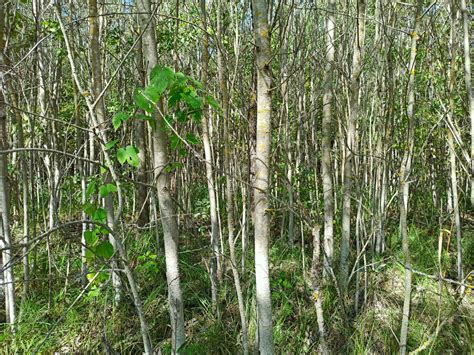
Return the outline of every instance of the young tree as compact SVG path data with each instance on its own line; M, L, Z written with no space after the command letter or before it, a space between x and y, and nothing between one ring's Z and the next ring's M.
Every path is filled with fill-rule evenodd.
M270 171L271 133L271 65L270 30L268 22L268 0L253 0L252 4L254 29L256 46L257 94L257 125L254 193L254 218L255 240L255 264L256 292L258 315L258 329L259 349L261 354L273 354L272 308L271 303L270 276L268 253L268 248L270 236L270 223L268 214L269 204L268 195Z
M201 120L202 139L204 148L206 171L206 176L209 199L210 209L211 235L211 243L212 253L210 265L212 302L217 314L219 314L218 295L218 281L217 274L219 254L219 233L218 218L214 178L212 150L211 149L211 143L209 135L209 126L211 118L207 109L205 107ZM207 13L205 0L200 0L201 18L203 29L202 56L201 83L204 89L208 89L207 88L209 57L209 37L207 23Z
M362 57L365 35L365 0L357 0L357 16L355 30L355 37L353 51L350 85L350 99L349 106L350 110L347 125L344 172L343 201L342 224L342 237L340 263L341 282L344 290L347 286L348 270L348 260L350 245L351 225L351 205L353 178L353 157L355 153L356 145L356 129L359 111L359 103L360 77L362 73Z
M335 35L335 22L336 0L327 0L327 14L325 31L326 33L326 43L325 50L326 64L324 74L323 116L322 123L322 142L321 146L322 152L321 168L322 174L322 182L324 206L324 227L323 244L325 273L329 272L328 268L332 266L333 251L334 217L334 201L333 178L331 155L332 145L333 126L334 126L332 114L333 84L333 79L335 47L334 41Z
M411 259L409 245L407 217L409 197L409 180L412 169L412 162L415 137L415 120L414 116L415 104L415 77L417 46L419 35L421 11L423 0L417 0L416 9L414 16L414 25L411 34L410 56L408 70L409 76L406 96L407 96L406 116L408 123L406 145L401 164L399 174L399 190L398 194L400 213L400 233L402 241L402 246L404 255L405 277L404 301L400 335L400 353L403 355L407 353L407 343L411 296L411 284L412 280Z
M463 38L464 60L464 74L467 97L470 122L471 146L470 159L471 157L471 175L470 179L471 183L471 193L470 197L472 209L474 206L474 97L472 89L471 62L471 53L470 48L471 48L469 32L470 16L466 4L466 0L461 0L461 8L463 23Z
M172 336L172 344L173 352L178 352L185 342L184 311L178 262L178 247L179 237L174 202L171 196L169 173L165 170L169 163L168 143L168 139L166 131L166 123L162 117L163 111L163 106L160 100L158 110L155 110L154 118L156 121L156 126L153 131L153 140L154 168L159 206L163 230L166 262L166 274L168 286L168 298L170 313L171 326L173 331ZM151 5L150 0L137 0L137 7L139 14L140 27L143 32L143 50L147 73L149 77L153 68L158 64L157 44L154 30L155 28L154 13L151 12Z
M15 297L15 287L13 269L10 210L9 202L10 196L7 165L8 163L6 153L0 153L0 213L1 217L0 230L0 247L2 250L2 271L4 275L5 302L7 321L11 326L13 332L16 320ZM6 55L5 39L6 35L5 18L6 15L5 6L0 6L0 150L6 150L8 147L7 116L4 92L6 86L4 81L6 68L4 59Z

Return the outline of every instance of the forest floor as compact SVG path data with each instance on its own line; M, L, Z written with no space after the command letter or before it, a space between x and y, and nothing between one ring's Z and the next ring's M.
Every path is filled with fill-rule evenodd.
M37 251L31 287L33 291L21 301L16 334L13 339L5 325L0 331L1 353L32 353L43 341L41 353L103 352L107 349L120 353L137 353L141 348L140 325L127 290L119 306L114 306L110 277L105 277L80 298L80 260L69 257L80 253L78 245L65 243L59 233L51 242L54 262L49 276L46 251L41 248ZM403 256L395 233L387 243L394 256L361 260L359 274L354 276L343 305L338 300L336 289L330 284L321 291L328 341L333 353L376 354L397 353L398 339L403 299ZM411 228L410 237L413 269L431 276L415 274L413 278L412 307L409 330L409 349L437 353L468 353L473 351L474 292L468 287L461 301L456 284L436 281L439 269L437 249L439 241L429 231ZM209 249L200 247L204 241L184 235L182 239L180 261L185 308L186 327L188 339L185 354L235 354L240 352L240 319L230 266L225 261L220 290L220 317L216 316L210 301L210 285L208 267ZM281 241L275 241L270 249L274 336L277 353L314 353L318 338L315 312L308 280L312 249L310 244L302 248L290 248ZM170 334L164 258L151 252L156 244L153 234L130 232L126 239L131 265L138 282L154 346L168 354L170 347ZM252 272L253 255L248 255L242 279L249 327L250 341L254 342L256 322L255 305L255 284ZM442 259L442 269L445 279L456 279L456 259L455 246L452 241L447 252L445 241ZM464 270L474 270L474 229L464 231ZM357 313L354 304L356 291L358 295ZM17 269L16 274L20 280L21 270ZM472 285L472 275L467 282ZM359 287L354 285L358 277ZM70 307L79 296L79 301Z

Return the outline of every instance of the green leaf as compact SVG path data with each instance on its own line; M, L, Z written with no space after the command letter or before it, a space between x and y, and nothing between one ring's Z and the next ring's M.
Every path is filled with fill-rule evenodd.
M170 137L170 145L173 150L179 147L181 144L182 143L180 139L177 135L173 134Z
M87 295L86 300L91 300L100 296L101 290L100 292L100 288L95 286L88 291Z
M83 210L88 216L92 216L95 212L96 210L96 206L90 203L87 203L83 205Z
M143 110L149 113L153 113L153 106L151 102L144 96L144 90L141 88L137 88L134 93L134 101L137 106Z
M86 251L85 255L86 259L88 262L92 262L93 261L95 256L93 251L89 249L86 249Z
M88 230L84 232L84 238L86 242L86 245L90 247L95 245L99 239L95 231Z
M112 123L115 131L121 126L122 122L126 122L129 118L129 116L123 112L119 112L115 114L112 119Z
M127 162L132 166L134 167L138 167L139 165L138 150L133 146L130 145L126 147L127 158Z
M143 92L143 96L149 101L152 106L152 111L154 106L158 100L160 96L160 92L153 86L147 86Z
M207 103L215 110L219 112L221 112L221 109L219 105L215 99L212 96L208 95L207 94L206 99Z
M171 107L176 107L178 102L181 100L181 92L177 90L174 90L170 92L168 101L168 105Z
M123 165L126 161L127 160L126 149L124 148L119 148L117 152L117 158L120 164Z
M92 220L96 222L103 223L107 222L106 221L106 213L104 209L102 208L97 208L93 214L92 216Z
M174 80L174 74L173 70L167 67L155 66L150 74L150 84L159 92L160 96Z
M180 162L174 162L165 167L165 171L169 173L170 173L183 167L183 164Z
M117 187L113 184L109 184L106 184L99 187L99 195L103 198L107 197L110 193L115 192L117 192Z
M198 144L199 142L198 138L193 134L192 133L188 133L186 136L186 140L189 144L194 145Z
M126 162L130 165L134 167L138 167L140 163L139 160L138 155L138 151L134 146L130 145L124 148L120 148L117 152L117 157L119 161L122 165Z
M88 184L86 191L86 198L90 197L92 194L96 192L96 182L97 181L93 180Z
M196 95L197 94L193 91L188 94L183 95L183 98L186 103L190 108L195 110L197 109L201 109L202 105L202 99Z
M184 111L178 110L175 113L176 119L177 117L178 122L185 123L187 120L187 115Z
M117 144L118 140L119 139L115 139L113 140L112 140L105 144L105 150L108 150L112 148Z
M203 110L199 109L192 112L193 119L197 122L200 122L202 118L202 111Z
M175 76L176 76L176 81L177 85L184 85L187 81L189 78L184 74L180 72L177 72Z
M95 250L97 255L106 258L110 258L113 254L114 252L112 244L108 241L104 241L102 242L96 246Z

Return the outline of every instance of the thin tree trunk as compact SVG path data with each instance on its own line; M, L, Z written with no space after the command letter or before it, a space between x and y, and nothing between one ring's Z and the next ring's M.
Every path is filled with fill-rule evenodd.
M270 236L270 223L268 214L269 204L268 198L271 143L271 63L270 30L268 23L268 2L264 0L253 0L253 13L256 48L257 80L257 123L254 198L255 261L256 291L258 314L259 353L266 355L273 354L273 343L272 314L268 252L268 247Z
M238 303L242 329L242 346L244 354L248 354L248 330L245 310L245 306L239 273L237 267L237 261L235 253L235 231L234 196L234 188L232 183L233 177L230 164L231 156L231 140L229 128L230 123L229 110L229 97L226 80L226 72L224 66L222 48L220 48L217 57L219 88L220 88L222 99L224 126L224 170L226 178L225 189L225 197L227 216L228 240L231 266ZM222 38L221 17L221 3L219 3L217 13L217 38L220 43ZM205 0L201 0L201 8L205 9Z
M141 301L136 283L128 263L127 256L120 240L115 233L109 233L109 238L112 238L116 244L116 250L121 258L123 270L127 278L131 291L135 307L140 323L140 329L144 345L144 350L146 354L153 354L153 347L150 339ZM56 1L55 6L55 12L63 37L71 70L71 73L79 92L83 93L83 97L87 105L88 111L94 127L98 127L99 125L95 115L93 104L87 95L84 95L85 92L79 79L78 74L71 47L65 26L62 20L60 3ZM111 177L117 188L118 205L116 213L112 224L115 225L121 216L123 207L122 194L122 189L120 181L115 170L110 156L104 145L101 145L103 155ZM105 142L107 141L104 131L100 130L99 133L100 138Z
M218 317L220 313L218 301L218 285L217 270L219 254L219 233L216 200L216 196L214 184L213 159L209 134L209 122L212 121L206 106L203 111L201 123L202 137L205 156L206 176L210 206L211 238L211 253L210 270L212 304ZM206 4L205 0L200 0L201 16L201 20L203 28L203 33L202 56L201 60L202 64L201 81L204 89L207 89L209 54L208 50L209 42L209 36L207 30L207 17Z
M324 251L324 270L325 274L329 273L328 268L332 267L333 249L334 198L331 155L332 145L333 119L331 110L332 108L332 101L333 95L332 88L335 47L334 48L335 28L335 22L336 0L328 0L327 5L328 12L326 22L326 65L324 75L323 116L322 123L322 158L321 162L324 212L324 235L323 239Z
M414 129L415 125L414 118L415 92L415 74L417 43L419 30L419 26L422 4L423 0L418 0L416 8L413 31L411 35L411 45L409 67L409 80L407 90L407 107L406 112L408 123L407 141L406 142L407 146L402 159L399 175L400 179L398 196L399 200L400 216L400 231L402 242L402 246L405 260L404 264L405 268L405 281L404 300L402 318L400 336L400 354L405 355L407 351L407 343L411 297L411 283L412 277L407 218L409 194L409 182L414 144Z
M324 355L329 354L328 346L327 346L325 334L324 319L322 304L322 295L320 291L321 280L322 270L320 259L320 226L315 226L312 231L313 237L313 252L311 268L311 276L312 290L313 292L312 297L315 305L320 342L319 345L319 353Z
M134 138L138 151L139 167L138 165L136 176L138 183L136 187L136 199L137 221L138 226L143 227L150 221L150 208L148 194L148 188L144 185L148 183L148 177L147 170L148 166L147 151L147 131L146 122L143 120L134 120ZM139 76L137 82L140 86L144 86L146 74L143 67L143 63L141 39L139 39L139 43L136 52L136 59Z
M449 152L451 189L452 197L452 203L456 230L457 250L457 274L459 282L463 282L462 253L462 247L461 240L462 234L461 225L460 210L458 194L456 162L456 155L453 135L450 129L448 127L447 133ZM454 90L455 80L455 74L456 58L454 44L455 46L456 20L456 12L452 1L450 5L451 17L451 23L449 43L449 51L450 63L448 77L448 92L449 98L448 121L452 123L455 107L454 98L455 94ZM464 287L460 287L461 296L464 292Z
M185 342L184 309L180 281L180 276L178 262L178 241L179 237L174 202L171 196L170 187L170 178L165 169L169 163L168 142L168 137L165 130L166 129L163 117L162 118L158 112L154 115L157 121L156 127L153 132L154 170L156 175L157 194L163 230L165 251L166 267L166 272L168 287L168 299L169 303L172 332L172 345L173 353L177 353ZM152 17L150 0L138 0L137 4L137 8L140 14L139 18L142 31L144 31L143 36L143 51L147 74L150 75L151 71L158 63L157 44L154 31L155 29L155 22Z
M101 55L99 37L98 15L97 0L88 0L89 20L90 57L92 77L92 92L95 101L102 92L103 87L102 78ZM108 194L104 200L104 205L107 217L107 224L111 230L115 230L114 221L114 211L113 194ZM115 292L115 300L118 304L121 298L122 289L120 277L117 271L117 263L115 259L112 262L112 282ZM105 129L103 125L106 120L105 103L102 95L99 99L95 107L95 114L98 122L101 126L101 129ZM116 241L113 235L109 235L109 240L115 251L117 248ZM108 173L104 182L109 183L112 181ZM106 132L102 133L106 143L108 140Z
M357 11L356 32L353 50L352 67L350 85L350 110L347 125L347 137L345 149L346 151L344 169L343 204L342 215L342 236L340 260L340 278L342 290L345 291L347 285L348 271L348 261L350 245L350 238L351 230L350 226L351 218L351 202L353 171L353 157L356 146L355 142L356 134L356 128L359 112L359 103L360 77L362 69L362 57L365 35L365 0L357 0Z
M11 329L14 333L14 325L16 320L14 275L13 271L10 226L9 191L7 163L7 154L0 154L0 213L1 217L0 234L0 246L3 250L2 257L3 278L5 290L6 309L7 321L11 326ZM5 6L0 6L0 150L4 150L8 149L8 141L6 109L4 93L5 83L5 62L4 58L5 52L5 18L6 14L5 10Z
M471 204L471 208L474 208L474 98L472 89L471 65L470 38L469 33L470 15L466 5L466 0L461 0L461 9L463 21L463 38L464 60L464 72L466 91L468 100L470 121L471 147L470 157L471 159L471 192L470 196Z

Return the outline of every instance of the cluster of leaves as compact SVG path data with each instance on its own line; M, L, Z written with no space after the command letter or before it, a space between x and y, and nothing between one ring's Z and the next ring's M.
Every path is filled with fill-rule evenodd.
M92 230L89 230L84 233L85 242L87 247L86 256L87 261L91 263L98 257L107 259L111 258L114 252L112 244L108 240L104 240L109 233L109 230L103 226L107 221L107 217L106 212L103 208L99 207L92 203L88 202L83 207L84 212L88 215L92 222L96 222L97 223ZM99 185L97 180L92 179L88 185L86 192L87 200L94 194L98 194L102 199L112 193L117 192L117 188L114 184L108 183Z
M159 271L157 260L157 255L152 253L148 250L145 254L138 256L137 261L138 259L139 263L136 268L136 271L141 273L154 275L158 273Z
M191 119L198 122L201 120L204 105L207 104L218 111L220 107L212 96L204 94L202 84L181 72L174 72L171 68L167 67L156 66L150 73L149 84L143 88L137 88L134 93L134 102L137 108L144 112L131 115L124 112L119 112L114 115L112 122L114 130L117 130L131 118L141 119L147 121L154 127L156 123L153 113L159 111L158 101L166 96L167 107L166 112L158 112L164 116L168 129L175 120L179 123L186 123ZM132 146L127 147L118 149L117 154L117 158L122 165L126 163L137 168L139 162L136 148ZM183 138L177 136L170 128L168 130L170 145L172 149L183 149L182 144ZM194 145L198 144L199 140L195 135L188 133L184 138L187 144ZM118 141L112 141L107 144L108 150L115 145Z

